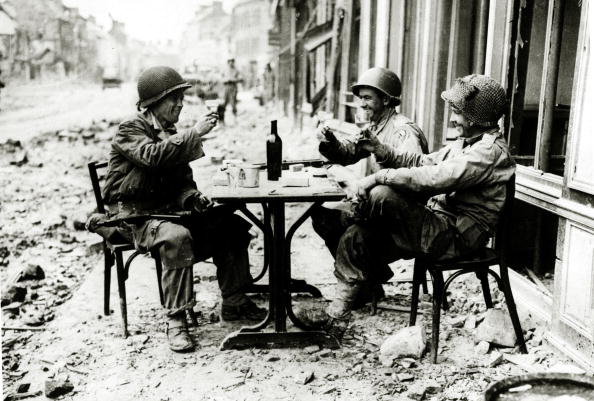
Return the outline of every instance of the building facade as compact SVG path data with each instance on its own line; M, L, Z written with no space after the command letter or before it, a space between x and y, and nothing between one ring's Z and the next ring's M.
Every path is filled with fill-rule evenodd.
M182 37L180 45L180 53L184 67L188 70L205 69L216 69L223 66L229 53L230 29L230 15L223 10L222 1L214 1L211 5L205 6L201 6L197 9L193 18L187 25Z
M230 37L230 50L229 57L235 58L236 62L236 67L243 73L244 79L244 84L248 87L252 87L258 84L258 78L262 75L265 65L270 62L273 56L273 52L269 40L269 31L271 27L270 4L269 0L241 0L234 7L231 14Z

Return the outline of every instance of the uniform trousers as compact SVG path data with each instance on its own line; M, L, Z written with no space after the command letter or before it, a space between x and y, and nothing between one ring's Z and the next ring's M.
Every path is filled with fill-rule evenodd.
M156 219L152 219L137 225L130 225L136 248L142 251L158 248L163 265L162 283L165 305L169 315L174 315L184 310L192 308L195 303L193 284L193 264L211 257L216 267L216 274L223 300L223 304L236 306L245 303L248 299L243 290L253 281L249 269L248 247L250 240L249 230L251 224L224 206L215 208L190 218L181 223Z

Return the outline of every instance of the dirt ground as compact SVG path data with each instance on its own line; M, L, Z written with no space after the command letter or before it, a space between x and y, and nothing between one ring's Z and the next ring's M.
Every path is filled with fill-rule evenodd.
M410 303L410 261L394 263L395 278L385 286L387 294L377 315L371 316L368 309L358 310L339 350L251 349L240 351L219 351L219 345L223 338L246 322L228 323L218 320L220 301L213 264L206 262L195 265L195 282L200 326L191 330L200 348L190 354L175 354L168 350L152 260L142 256L133 264L127 285L130 338L122 338L116 280L112 281L111 302L113 313L106 317L102 313L103 262L98 237L83 230L82 224L95 205L85 163L105 158L118 122L126 115L134 112L134 86L103 90L90 84L64 83L10 87L3 91L0 107L0 273L3 293L16 282L21 271L30 265L42 267L45 278L15 283L28 291L24 299L2 308L2 370L4 396L14 395L22 384L31 384L23 394L31 399L43 399L44 381L66 375L75 388L62 399L85 400L395 400L399 399L480 400L485 389L492 383L509 376L529 372L576 369L550 350L543 338L543 325L525 313L521 315L530 353L519 357L514 349L501 349L487 353L476 352L473 328L465 328L459 323L471 315L480 323L485 310L478 282L470 277L455 283L451 289L451 309L442 316L439 363L432 365L427 355L411 364L397 362L388 368L379 362L378 351L385 338L407 325L408 314L394 309ZM222 157L263 162L269 121L277 112L259 107L248 93L242 93L238 118L229 117L227 126L217 128L205 143L206 156L192 164L198 186L208 193L211 175L221 166L217 163ZM293 275L319 287L326 299L332 298L335 280L332 273L332 258L307 222L293 239ZM283 139L285 158L318 157L315 137L310 123L302 131L292 130L287 118L279 118L279 131ZM263 254L261 236L255 228L250 253L253 275L261 269ZM190 98L179 125L187 124L205 108ZM294 295L294 304L324 303L325 300ZM427 335L430 339L429 302L421 304ZM306 206L290 205L286 219L295 220ZM495 351L511 357L489 367ZM498 291L494 290L496 306L506 308ZM257 295L253 300L266 307L267 296ZM313 375L305 385L303 378Z

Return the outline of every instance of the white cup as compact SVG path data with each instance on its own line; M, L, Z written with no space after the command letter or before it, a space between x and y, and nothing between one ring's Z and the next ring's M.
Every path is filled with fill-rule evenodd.
M237 185L240 187L250 188L259 187L259 176L260 170L258 165L248 164L243 164L238 166L239 168L237 179Z

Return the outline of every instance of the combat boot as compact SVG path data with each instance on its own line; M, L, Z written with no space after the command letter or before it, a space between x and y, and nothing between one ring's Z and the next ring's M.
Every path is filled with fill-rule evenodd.
M302 322L311 327L323 329L340 340L344 336L349 324L351 316L352 305L358 294L361 288L361 284L350 284L339 281L337 282L335 298L330 304L325 311L313 309L299 311L297 316Z
M166 331L170 349L175 352L187 352L191 351L196 347L188 331L188 326L184 312L167 317L167 327Z

